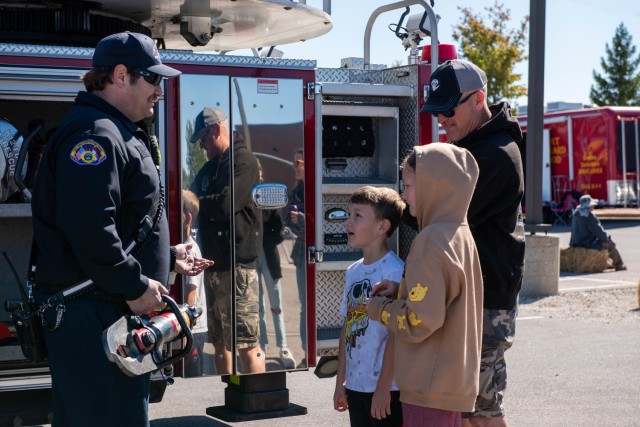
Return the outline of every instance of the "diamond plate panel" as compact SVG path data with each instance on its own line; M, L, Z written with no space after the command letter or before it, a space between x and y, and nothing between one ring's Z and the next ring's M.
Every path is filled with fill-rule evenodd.
M338 194L326 194L324 195L323 196L323 205L324 203L331 204L345 204L345 208L346 206L347 201L348 203L349 196L342 195Z
M397 99L396 102L400 112L399 117L399 163L409 154L414 146L419 144L418 121L419 111L418 107L419 103L418 97L422 90L418 86L418 65L410 65L392 69L388 69L381 72L384 76L384 83L391 84L409 84L415 88L414 93L415 97ZM398 231L399 237L399 248L398 255L405 261L414 238L417 234L415 230L408 226L401 224Z
M171 63L207 65L220 65L246 67L289 69L314 69L318 63L314 60L309 60L278 58L263 58L252 56L245 56L223 55L201 54L179 50L160 50L162 62ZM20 56L54 56L64 58L89 59L93 56L93 48L58 46L33 45L0 43L0 52L5 55Z
M414 96L410 98L403 98L395 99L395 103L399 108L399 141L399 158L400 162L411 152L412 147L419 144L418 121L419 109L418 111L419 102L418 97L422 90L418 86L418 65L411 65L396 68L383 70L381 73L384 77L383 83L388 84L396 84L409 85L414 88Z
M400 249L398 255L402 258L400 259L406 260L413 241L417 233L414 229L402 223L401 223L398 230L399 234L399 241Z
M162 62L190 64L223 65L245 67L271 68L286 69L315 69L317 62L314 60L289 59L283 58L263 58L251 56L217 55L201 54L189 52L173 50L161 50Z
M317 272L316 283L316 311L317 315L316 322L317 328L322 328L341 327L343 320L339 313L339 308L342 301L342 296L344 291L345 271L321 271Z
M323 158L323 176L331 178L333 177L340 178L360 177L364 178L371 177L376 177L378 174L378 150L376 149L373 157L358 157L346 158L347 166L344 170L338 171L328 169L326 163Z
M349 83L350 73L348 69L324 68L318 68L316 71L316 82L326 82Z
M90 48L77 47L59 46L35 45L16 44L6 43L0 43L0 51L3 55L20 56L54 56L64 58L90 59L92 57L94 49Z
M383 84L383 73L378 70L362 70L352 69L350 78L352 83L360 83L379 84Z
M318 68L316 71L316 81L319 82L355 83L371 83L378 84L382 83L383 76L379 70L362 70L343 68Z

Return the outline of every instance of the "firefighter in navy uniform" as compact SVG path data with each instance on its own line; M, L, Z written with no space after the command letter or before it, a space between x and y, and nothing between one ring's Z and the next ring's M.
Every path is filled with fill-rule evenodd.
M137 123L153 115L155 104L162 94L160 79L179 75L179 71L162 64L155 43L145 35L127 32L108 36L98 43L93 56L93 67L83 78L87 92L80 91L75 102L49 143L35 183L32 202L34 233L37 250L35 295L38 302L73 284L89 279L94 282L94 290L45 311L45 318L54 330L45 330L53 388L53 426L148 426L149 374L130 378L107 359L102 342L102 331L127 313L141 314L164 308L161 295L167 293L166 285L171 263L168 225L165 214L159 207L163 202L163 191L149 136ZM145 215L153 218L153 228L128 256L124 251L138 231Z

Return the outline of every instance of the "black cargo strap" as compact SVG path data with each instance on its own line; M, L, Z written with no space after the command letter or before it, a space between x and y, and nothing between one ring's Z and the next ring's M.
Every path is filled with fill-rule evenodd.
M56 293L51 296L42 304L38 310L41 317L42 325L49 330L52 331L58 328L62 320L63 315L66 308L65 303L69 301L80 297L97 288L90 278L85 281L75 284ZM164 189L160 180L160 190L156 195L152 208L146 216L141 221L132 241L125 249L125 255L133 254L137 252L142 248L153 231L157 228L163 213L164 203ZM36 243L34 238L32 242L32 246L30 258L30 266L28 274L28 282L29 298L32 302L33 298L32 292L35 281L36 259L38 251ZM45 319L44 314L51 307L56 307L56 317L55 324L51 327ZM149 216L153 214L153 219Z

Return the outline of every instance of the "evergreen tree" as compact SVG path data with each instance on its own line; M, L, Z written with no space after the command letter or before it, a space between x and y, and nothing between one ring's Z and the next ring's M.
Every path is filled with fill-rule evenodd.
M517 29L508 29L507 25L511 18L510 11L497 1L494 6L485 8L490 24L485 24L483 15L474 13L470 8L458 8L463 16L460 23L454 27L452 38L460 45L459 56L463 59L468 60L484 70L488 79L488 104L493 104L505 99L510 100L527 95L526 86L518 84L523 76L514 72L515 65L527 59L524 48L528 29L529 17L525 16L520 23Z
M206 153L200 146L199 140L194 143L190 143L189 141L193 133L194 127L193 122L189 121L187 122L186 137L186 165L183 165L182 180L182 184L183 188L188 189L194 180L197 173L206 162L207 160Z
M632 42L632 37L624 25L620 23L615 32L610 49L608 42L605 46L605 57L601 57L600 64L603 74L593 71L594 84L590 88L590 99L596 105L601 106L606 105L623 106L638 105L640 98L640 75L637 71L640 60L640 56L635 56L636 48Z

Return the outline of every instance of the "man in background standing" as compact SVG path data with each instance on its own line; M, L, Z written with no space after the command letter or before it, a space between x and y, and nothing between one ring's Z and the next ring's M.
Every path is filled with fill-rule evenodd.
M483 333L479 391L474 412L463 414L463 426L508 426L503 401L507 383L506 365L504 355L514 340L518 298L523 279L525 240L514 233L524 192L524 183L522 161L517 144L523 137L517 120L511 115L510 106L505 102L490 106L487 102L487 78L483 70L468 61L450 60L440 65L431 76L429 94L421 112L432 114L445 131L449 142L470 151L479 165L480 173L467 216L480 258L484 287Z

